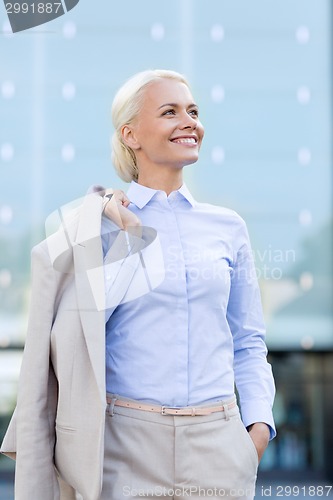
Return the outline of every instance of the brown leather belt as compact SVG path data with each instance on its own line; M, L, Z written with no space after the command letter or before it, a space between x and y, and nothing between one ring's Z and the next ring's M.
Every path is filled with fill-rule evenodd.
M209 415L216 412L221 412L230 410L237 406L236 399L228 403L210 407L172 407L162 406L138 402L124 400L115 398L113 399L107 396L107 403L126 408L130 408L139 410L158 413L162 415L181 416L186 416Z

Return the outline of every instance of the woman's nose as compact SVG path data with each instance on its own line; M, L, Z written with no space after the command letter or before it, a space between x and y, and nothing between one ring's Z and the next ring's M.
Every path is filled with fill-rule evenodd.
M180 126L181 129L189 128L194 129L197 127L197 120L186 112L184 115L182 115Z

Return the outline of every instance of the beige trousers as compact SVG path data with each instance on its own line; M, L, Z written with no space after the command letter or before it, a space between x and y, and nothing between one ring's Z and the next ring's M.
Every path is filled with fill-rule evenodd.
M205 416L171 416L115 406L112 411L109 404L106 415L105 448L103 487L100 500L143 499L185 499L200 500L205 498L216 499L227 497L231 500L252 499L255 493L255 485L258 463L258 456L253 442L241 420L237 406L227 412L218 412Z

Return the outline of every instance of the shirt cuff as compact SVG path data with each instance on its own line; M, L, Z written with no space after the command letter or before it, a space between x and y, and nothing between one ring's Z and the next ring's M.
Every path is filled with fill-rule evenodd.
M258 422L262 422L268 425L270 429L270 441L276 436L276 430L271 406L265 401L257 400L252 401L242 402L241 406L241 410L242 420L245 427L247 427L253 424Z

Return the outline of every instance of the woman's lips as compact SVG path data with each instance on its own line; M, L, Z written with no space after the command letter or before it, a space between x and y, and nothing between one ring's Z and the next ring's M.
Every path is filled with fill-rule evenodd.
M176 137L178 138L171 139L171 142L178 144L189 145L193 146L197 145L197 138L195 137Z

